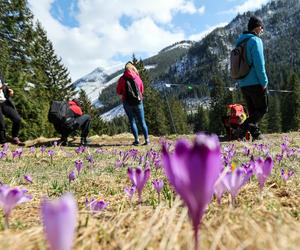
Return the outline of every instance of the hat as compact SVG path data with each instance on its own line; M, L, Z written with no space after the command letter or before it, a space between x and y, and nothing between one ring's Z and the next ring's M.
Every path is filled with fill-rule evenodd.
M255 16L251 16L253 17L250 17L248 24L248 31L251 31L257 27L262 26L262 27L264 26L261 18Z

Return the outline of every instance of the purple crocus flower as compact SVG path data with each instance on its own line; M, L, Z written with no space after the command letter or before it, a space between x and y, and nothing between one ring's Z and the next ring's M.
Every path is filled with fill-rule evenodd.
M156 191L157 191L158 197L158 202L160 202L160 193L163 188L164 184L163 180L159 180L157 179L153 181L152 182L153 186Z
M35 148L36 147L32 146L30 148L30 153L34 154L35 152Z
M76 148L75 151L78 155L79 154L84 153L86 148L84 146L80 146Z
M0 151L0 159L1 159L5 158L7 154L6 153L4 150L2 151Z
M91 164L94 164L94 160L93 155L90 154L86 156L86 160Z
M83 167L83 161L81 160L76 160L75 162L75 166L77 170L78 174L79 175Z
M254 168L256 175L258 179L259 184L261 191L264 186L266 180L271 173L272 169L274 164L272 158L269 156L264 160L261 158L256 159L254 162L255 166Z
M23 148L17 148L16 150L12 152L12 156L14 160L16 157L21 158L21 157L23 153Z
M207 206L211 200L214 192L214 186L222 168L221 157L220 144L217 136L210 136L203 134L198 134L192 146L185 140L178 140L175 146L175 151L173 154L169 153L163 144L162 156L165 172L171 184L184 201L188 208L190 217L192 221L194 231L195 243L195 249L198 249L198 233L200 222Z
M143 170L139 167L138 167L135 169L133 169L129 167L128 170L128 176L134 186L136 186L136 188L138 192L138 201L140 205L142 201L142 191L146 183L150 177L150 170L151 169L147 168L144 170Z
M27 182L32 183L33 183L32 177L29 175L24 175L24 178Z
M124 162L122 160L118 159L117 159L115 163L115 167L117 168L121 168L123 166Z
M281 162L283 158L283 154L282 153L280 154L276 154L276 160L280 163Z
M227 190L225 185L223 181L223 177L222 177L218 179L215 184L214 189L214 193L217 199L218 204L221 205L221 199L223 195L226 191Z
M281 171L281 176L284 181L287 181L290 177L294 175L294 171L293 171L290 169L286 171L282 168Z
M152 181L153 186L157 192L158 193L160 193L164 185L164 184L163 180L154 179L156 180Z
M250 154L250 148L249 148L245 146L243 148L243 153L245 156L249 156Z
M46 150L46 146L42 146L41 145L40 150L43 155Z
M90 210L93 214L97 213L103 210L107 207L109 203L107 202L102 201L104 200L99 200L91 199L89 202L87 198L86 199L86 208Z
M5 228L9 228L7 227L9 226L8 219L12 209L18 204L31 200L32 198L31 196L27 195L27 190L23 189L20 189L16 187L10 188L9 186L3 185L1 186L0 187L0 205L3 209L5 218Z
M68 177L69 179L69 183L70 183L76 179L76 176L74 171L73 170L69 173Z
M3 146L3 151L6 152L7 152L9 148L9 144L8 143L4 143Z
M55 153L55 151L53 150L48 150L48 156L53 157L53 156Z
M154 166L156 170L160 169L162 166L162 161L160 159L156 159L155 161L154 159Z
M55 250L71 250L73 244L77 218L77 205L73 195L69 193L56 200L52 201L45 199L41 202L41 212L45 235L50 246L50 249Z
M125 195L126 193L128 197L131 203L131 201L133 196L136 190L136 187L134 186L130 186L132 187L125 187L124 189Z
M245 171L242 169L241 168L237 168L232 172L228 172L222 179L222 181L228 192L230 193L231 197L231 203L234 208L235 203L235 199L239 192L239 191L244 184L249 180L252 174L252 171L245 174Z

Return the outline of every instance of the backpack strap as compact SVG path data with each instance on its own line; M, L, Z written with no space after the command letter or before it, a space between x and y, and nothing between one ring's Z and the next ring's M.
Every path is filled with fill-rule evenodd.
M245 44L245 50L247 48L247 44L248 40L249 40L254 36L249 36L251 37L248 37L244 39L235 46L238 47L242 45L243 44ZM253 62L249 65L251 69L252 65L253 67ZM248 65L248 62L247 63Z

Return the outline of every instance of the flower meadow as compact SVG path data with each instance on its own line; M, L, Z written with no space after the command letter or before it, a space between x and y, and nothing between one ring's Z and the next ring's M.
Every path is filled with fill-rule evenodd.
M128 145L130 135L126 134L110 137L92 137L93 145L86 147L62 147L52 140L22 148L7 144L0 148L0 249L50 249L57 250L80 249L298 249L300 242L300 133L295 133L266 135L264 140L253 142L220 142L216 136L202 134L161 138L151 137L151 145L134 147Z

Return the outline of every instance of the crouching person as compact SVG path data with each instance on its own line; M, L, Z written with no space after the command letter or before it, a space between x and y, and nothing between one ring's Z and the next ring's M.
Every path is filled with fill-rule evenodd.
M86 114L83 114L83 112L78 99L74 99L68 102L69 108L69 113L67 118L65 124L58 129L56 127L56 129L60 134L61 132L61 145L65 146L68 142L68 136L72 133L76 131L77 129L81 129L81 137L80 144L83 145L87 145L88 141L87 139L89 131L91 119L90 115Z
M13 90L8 87L5 83L3 77L0 72L0 144L3 144L7 142L6 133L6 129L5 125L4 116L8 118L12 121L12 143L18 145L24 145L24 143L20 141L18 137L19 131L20 130L21 118L14 105L11 99L14 93Z

